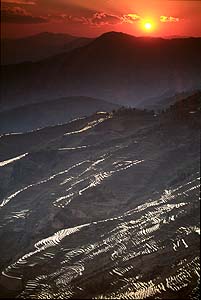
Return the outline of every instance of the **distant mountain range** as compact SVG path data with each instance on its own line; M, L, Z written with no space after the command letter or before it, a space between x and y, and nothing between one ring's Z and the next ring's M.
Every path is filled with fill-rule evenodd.
M164 39L160 38L152 38L146 37L140 38L121 33L113 32L109 32L94 40L84 47L77 48L67 53L57 55L53 57L45 59L39 62L5 66L2 67L2 95L1 110L26 104L32 102L52 100L63 97L74 96L84 96L103 99L112 102L134 106L149 98L161 96L165 92L167 96L185 91L197 89L201 86L201 62L200 58L201 48L201 38Z
M164 36L164 38L169 39L173 39L178 38L176 39L181 38L192 38L193 36L177 35L166 35L168 36Z
M201 102L201 96L200 92L201 90L196 90L198 91L192 90L194 91L188 91L175 94L171 96L164 94L158 97L149 98L144 101L143 101L136 106L139 108L145 108L150 110L159 111L164 110L174 104L178 101L188 97L193 96L196 94L199 95L200 100Z
M92 41L92 39L83 37L77 37L67 34L55 33L44 32L39 34L23 38L17 39L1 39L1 64L5 65L8 64L14 64L23 62L28 61L37 61L60 53L64 53L85 45Z
M37 103L18 107L14 109L5 111L0 113L0 133L19 132L25 132L44 127L57 125L58 124L64 124L73 119L76 118L88 116L96 112L100 112L104 111L109 112L120 107L120 106L98 99L83 97L70 97L68 98L63 98L52 101Z

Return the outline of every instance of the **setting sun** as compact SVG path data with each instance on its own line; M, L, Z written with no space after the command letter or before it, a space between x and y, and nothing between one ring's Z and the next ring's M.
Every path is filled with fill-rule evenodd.
M152 24L150 22L146 22L144 25L145 29L147 30L151 30L152 28Z

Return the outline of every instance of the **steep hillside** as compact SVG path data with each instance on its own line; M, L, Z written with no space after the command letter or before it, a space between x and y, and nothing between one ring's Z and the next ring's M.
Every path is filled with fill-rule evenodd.
M166 299L199 299L199 265L200 233L199 204L200 122L201 112L199 99L195 97L178 102L165 112L158 115L148 111L121 108L112 113L98 113L86 118L75 120L64 125L50 127L24 134L3 135L0 139L0 178L1 182L0 193L0 243L5 246L1 249L0 261L1 269L0 285L3 297L38 298L64 298L83 299L87 298L120 299L126 298L141 299L159 298Z

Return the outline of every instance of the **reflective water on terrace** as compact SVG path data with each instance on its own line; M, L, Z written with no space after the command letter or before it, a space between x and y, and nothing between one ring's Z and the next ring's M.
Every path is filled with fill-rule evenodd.
M110 283L110 291L106 294L100 293L96 298L120 299L124 298L145 299L154 296L162 297L164 292L178 291L190 284L193 278L199 280L199 258L191 250L195 241L195 235L197 235L196 241L199 242L199 229L196 224L191 226L185 226L185 217L190 218L193 207L198 202L195 197L192 203L192 197L199 192L198 177L193 180L171 190L165 190L159 198L151 199L133 209L117 217L98 221L71 228L62 229L51 236L37 242L33 250L23 256L4 270L3 275L12 278L23 276L27 279L24 290L20 297L42 298L47 297L65 297L69 298L90 291L91 276L99 277L104 275ZM116 171L129 166L134 163L130 161L126 163L112 163ZM148 279L147 272L153 263L159 270ZM84 174L93 167L103 163L104 159L90 163ZM25 216L28 212L15 212L13 218ZM168 268L166 263L171 252L175 253L168 262ZM188 252L189 260L184 259ZM40 271L43 263L44 271ZM51 273L48 267L51 263ZM92 235L92 231L98 234ZM76 240L80 241L78 246Z
M175 152L182 141L178 141L180 135L173 141L168 142L160 130L156 133L148 122L148 129L143 127L138 130L134 124L132 130L125 133L118 119L113 120L111 115L98 114L97 120L85 122L83 126L71 127L68 133L65 126L59 136L55 135L48 140L44 151L28 152L24 149L21 155L4 161L1 169L12 178L8 189L3 190L0 205L0 239L7 246L2 251L2 265L0 282L4 287L17 286L14 295L23 298L43 299L50 298L137 299L176 299L189 295L187 291L191 291L191 299L197 298L200 275L199 251L200 233L199 206L200 175L195 166L188 163L183 167L185 160L193 146L191 141L192 131L187 138L187 142L174 166ZM27 180L26 176L29 166L33 172L33 177ZM110 129L106 137L102 125ZM17 182L21 172L26 175L21 177L22 182ZM116 131L116 123L120 129Z

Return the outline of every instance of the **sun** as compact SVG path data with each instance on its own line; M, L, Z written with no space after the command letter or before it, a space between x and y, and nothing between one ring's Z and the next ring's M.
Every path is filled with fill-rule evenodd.
M157 25L155 21L153 19L145 18L147 19L142 19L142 23L141 21L140 26L141 31L143 31L147 33L148 35L156 30Z
M145 22L144 25L145 30L150 31L152 28L152 23L150 22Z

